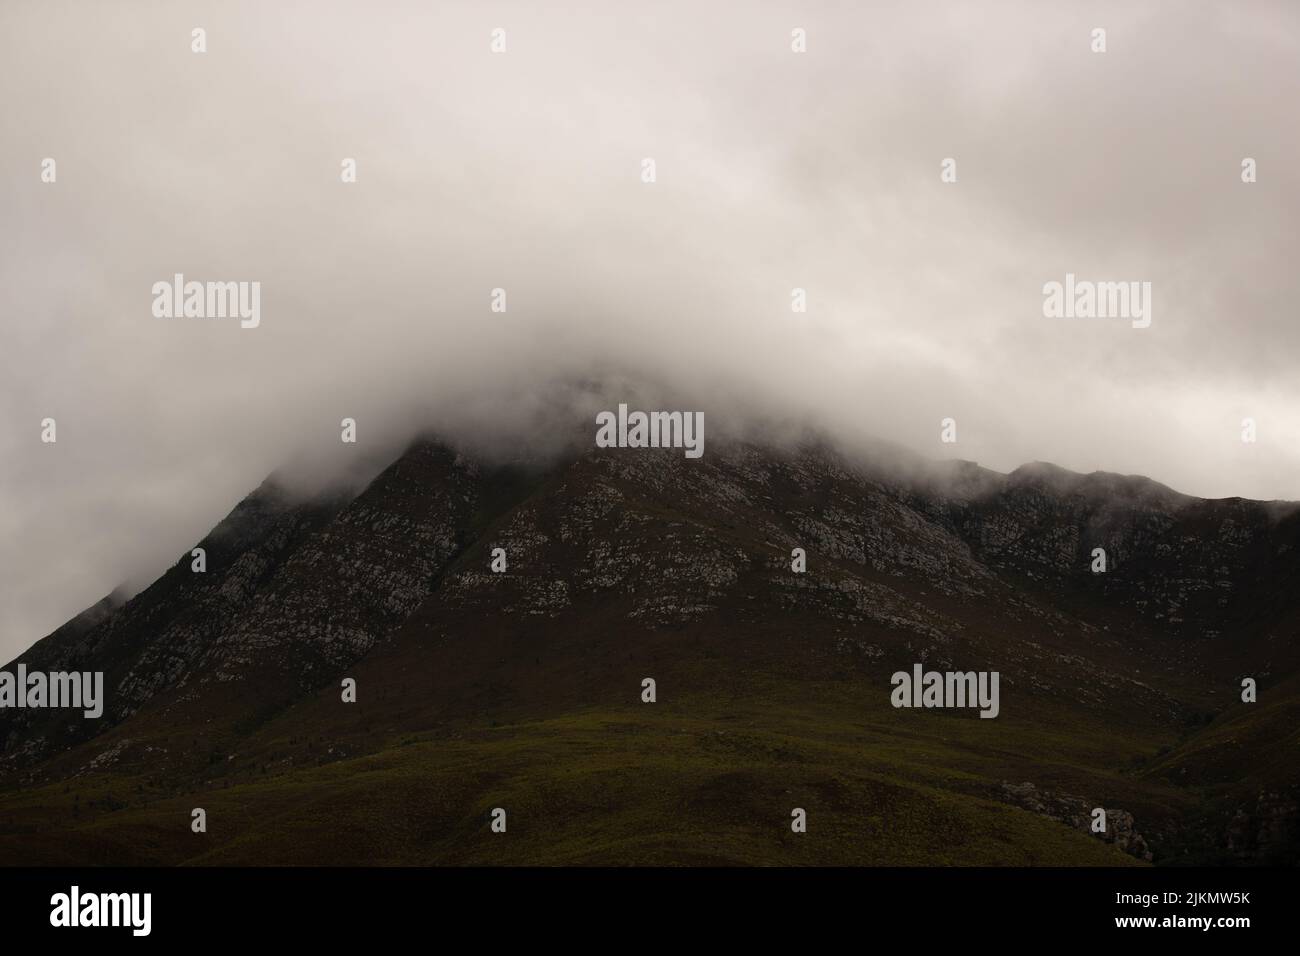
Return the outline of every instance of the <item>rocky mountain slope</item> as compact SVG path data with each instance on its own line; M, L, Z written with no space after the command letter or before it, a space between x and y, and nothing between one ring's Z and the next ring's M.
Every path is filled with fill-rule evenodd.
M29 670L103 670L108 703L99 721L50 710L0 710L0 862L246 863L1062 863L1297 862L1300 791L1299 509L1295 504L1188 498L1147 479L1030 465L1004 476L973 465L848 456L816 441L792 449L718 442L698 461L671 450L593 450L543 462L485 464L428 439L415 444L359 494L303 502L268 480L202 540L208 569L195 574L188 555L131 601L108 597L21 655ZM889 675L918 663L935 670L997 670L1001 676L1000 716L982 721L971 711L893 709ZM1113 824L1100 836L1087 829L1089 807L1105 807ZM500 806L511 816L507 835L491 833L488 814ZM808 810L808 833L790 832L793 807ZM1240 701L1242 678L1258 681L1258 703ZM207 810L207 833L190 829L192 808ZM1107 571L1093 572L1093 549L1106 549ZM644 678L656 681L656 702L641 701ZM356 681L357 701L342 700L343 678ZM794 549L806 552L806 572L791 570Z

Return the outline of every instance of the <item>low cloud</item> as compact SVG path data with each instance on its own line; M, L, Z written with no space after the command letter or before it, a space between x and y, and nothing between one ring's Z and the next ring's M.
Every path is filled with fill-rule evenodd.
M1300 14L1293 4L871 4L660 3L643 9L597 3L399 4L368 10L351 3L11 3L0 10L0 75L10 116L0 137L0 281L5 289L0 375L0 657L8 658L120 583L151 580L276 468L327 481L380 461L429 426L509 452L588 381L652 388L742 426L747 418L808 421L849 443L871 435L935 457L961 456L1004 471L1031 460L1150 476L1192 495L1300 498L1296 238ZM151 285L179 273L197 280L261 282L261 324L151 316ZM1044 319L1042 286L1065 277L1152 283L1153 322ZM337 442L342 417L358 420L358 447ZM958 445L938 443L942 418L958 420ZM57 418L58 444L39 443L39 422ZM793 27L807 29L808 53L789 51ZM1255 157L1259 182L1241 183L1240 162ZM489 52L492 28L506 29L507 53ZM57 183L40 182L42 158L57 159ZM943 158L956 158L957 183L939 182ZM191 29L207 30L207 53L191 53ZM791 313L791 289L806 289L807 313ZM1257 420L1258 442L1239 441L1244 417ZM339 181L344 158L357 160L357 183ZM1088 48L1096 26L1107 29L1107 53ZM657 182L641 182L643 158L655 159ZM507 290L507 311L490 311L495 288Z

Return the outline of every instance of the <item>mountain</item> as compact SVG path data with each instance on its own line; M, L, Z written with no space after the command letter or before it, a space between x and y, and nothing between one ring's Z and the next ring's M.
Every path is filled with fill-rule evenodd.
M131 600L111 595L42 640L4 670L103 671L107 705L97 721L66 710L0 709L0 862L11 864L556 864L1070 864L1295 863L1300 861L1300 599L1300 506L1293 503L1195 499L1141 477L1074 473L1040 462L1003 475L965 461L931 463L890 453L847 454L820 439L790 446L714 441L697 461L671 449L603 449L504 463L486 462L428 438L417 442L359 493L302 499L268 478L202 540L207 570L193 572L189 554ZM1000 712L893 707L891 675L917 666L944 671L997 671ZM1258 682L1258 703L1241 701L1245 677ZM1089 832L1096 807L1106 808L1106 833ZM791 832L793 809L807 811L807 833ZM489 827L496 807L507 811L506 834ZM191 830L192 809L206 810L207 832ZM642 702L644 679L654 679L656 701ZM806 552L806 571L791 569L795 548ZM1094 572L1094 548L1105 549L1106 571ZM343 680L355 680L356 702L344 701Z

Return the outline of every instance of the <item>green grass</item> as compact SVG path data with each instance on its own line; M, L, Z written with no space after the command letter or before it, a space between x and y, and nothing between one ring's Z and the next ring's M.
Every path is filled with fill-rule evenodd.
M1037 720L1020 724L959 718L930 712L874 714L859 702L863 720L847 722L843 687L828 684L797 707L777 696L691 700L574 712L552 718L497 726L474 721L383 741L377 752L320 766L303 767L187 794L149 797L139 778L104 774L77 781L80 812L63 785L9 793L0 804L0 858L9 863L412 865L444 864L1031 865L1134 865L1139 862L1085 833L993 799L1001 780L1019 782L1028 766L1067 781L1120 788L1137 782L1088 769L1095 756L1074 742L1090 735ZM491 833L488 815L499 805L509 814L506 834ZM808 811L808 833L792 833L790 811L797 806ZM190 832L190 809L207 809L208 833Z

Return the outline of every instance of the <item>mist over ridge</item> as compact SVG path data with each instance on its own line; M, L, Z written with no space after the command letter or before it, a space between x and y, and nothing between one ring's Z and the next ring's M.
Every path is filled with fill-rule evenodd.
M346 3L224 4L208 12L209 52L191 54L185 15L73 2L0 9L0 79L14 100L0 155L0 205L11 228L0 271L6 294L0 432L0 647L12 655L118 585L147 583L276 469L296 487L357 486L424 430L494 455L549 454L567 442L537 424L551 410L584 422L600 405L572 383L601 381L612 404L636 383L642 405L702 410L712 437L820 430L848 449L872 439L1005 472L1040 459L1074 471L1143 475L1193 496L1300 499L1296 205L1297 22L1294 5L1262 3L1241 10L1098 3L1083 11L1007 2L978 14L955 2L934 12L902 3L799 11L809 52L790 55L791 10L780 4L661 4L653 16L624 19L593 2L503 7L510 52L488 52L489 21L471 5L398 4L380 21ZM1150 325L1043 317L1042 287L1069 275L1150 281L1156 303ZM260 324L152 316L150 288L178 274L200 281L260 281ZM1086 47L1094 17L1105 21L1113 43L1103 59ZM1239 181L1242 155L1259 158L1259 183ZM39 422L58 419L58 445L40 444ZM341 419L358 421L358 445L339 443ZM38 178L44 156L58 158L58 184ZM1258 443L1240 442L1242 418L1259 421ZM340 161L356 159L356 183L340 183ZM943 419L956 420L957 443L939 443ZM658 162L653 186L638 178L644 157ZM944 158L956 158L958 181L940 182ZM793 289L806 291L807 312L791 312ZM508 293L507 311L490 310L494 289ZM48 50L21 39L59 36Z

